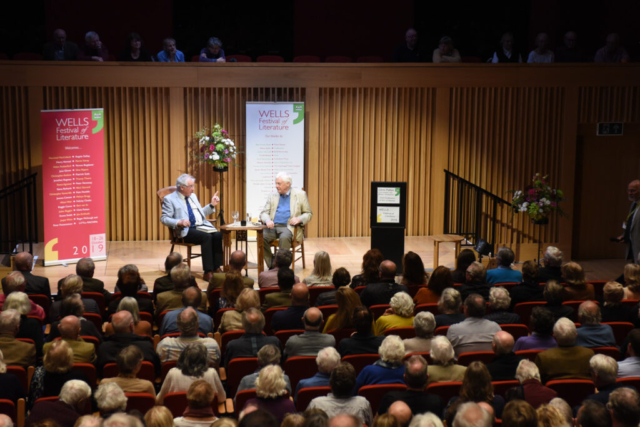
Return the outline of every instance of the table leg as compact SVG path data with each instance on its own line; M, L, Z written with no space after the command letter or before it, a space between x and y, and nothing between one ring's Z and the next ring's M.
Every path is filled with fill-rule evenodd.
M229 270L229 265L231 250L231 230L223 230L223 259L224 263L223 268L224 272Z
M454 256L455 254L454 263L454 268L457 268L457 259L459 255L461 247L461 243L462 242L458 241L456 242L455 243L455 249Z
M263 230L258 228L257 233L257 264L258 272L259 274L263 272L264 268L264 245Z
M433 269L435 270L439 265L439 241L434 241L434 254Z

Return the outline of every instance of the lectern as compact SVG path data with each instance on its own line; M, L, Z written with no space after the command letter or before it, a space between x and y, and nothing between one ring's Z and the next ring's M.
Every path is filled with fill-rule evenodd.
M406 224L406 202L407 186L406 182L371 182L371 189L370 223L371 229L371 248L380 250L386 260L392 260L397 265L397 274L402 274L402 260L404 253L404 239Z

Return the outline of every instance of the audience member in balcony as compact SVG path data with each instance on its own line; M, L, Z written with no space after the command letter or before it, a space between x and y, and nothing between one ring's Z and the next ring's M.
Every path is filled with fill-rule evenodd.
M616 343L612 328L608 325L601 324L601 314L599 306L594 301L586 301L579 305L578 314L578 318L582 326L577 329L577 336L576 345L589 348L602 347L615 347Z
M457 63L461 62L461 58L460 54L457 49L454 48L453 40L450 36L445 36L440 39L438 48L433 51L432 59L433 63Z
M0 308L2 308L7 297L13 292L21 292L26 293L26 282L22 273L18 271L13 271L4 278L2 284L3 294L0 294ZM28 315L35 316L44 321L45 319L45 313L42 307L41 307L30 300L30 310Z
M63 427L73 427L84 411L87 403L91 398L91 388L84 381L71 380L66 383L59 392L59 399L39 402L34 406L25 422L26 426L41 425L50 425L52 424L45 421L51 421L52 414L55 414L55 421L58 426Z
M536 37L535 42L536 48L530 52L527 62L530 63L550 63L554 62L554 53L549 48L549 36L545 33L539 33Z
M443 291L439 301L438 302L438 310L441 313L435 316L436 323L436 327L448 326L465 321L465 316L463 312L461 312L462 300L459 291L453 288L445 288Z
M522 63L522 57L520 53L516 51L514 47L515 43L515 39L512 33L508 32L502 35L500 43L500 48L494 52L491 62L494 63Z
M199 62L213 62L222 63L226 62L226 58L224 50L222 48L222 44L221 40L215 37L212 37L208 39L206 47L202 49L200 53Z
M160 358L161 364L169 361L178 360L180 353L189 345L193 343L198 343L203 345L207 348L209 365L217 368L221 359L220 348L215 339L207 337L203 338L198 336L198 329L199 319L195 309L190 306L177 315L177 322L180 334L178 337L165 337L157 344L156 351Z
M337 291L342 287L350 287L351 277L350 273L342 266L334 271L332 278L332 284L336 290L331 291L327 291L320 294L318 296L316 299L315 306L319 307L327 305L337 305ZM329 322L330 316L327 320L327 325ZM359 295L358 300L359 302Z
M585 398L599 402L605 405L608 403L610 394L615 390L622 387L625 387L625 383L616 383L618 367L618 364L614 358L603 354L596 354L591 358L589 363L591 372L591 378L596 388L597 392L590 395Z
M102 379L101 384L113 382L119 385L125 393L149 393L155 397L156 393L153 383L146 379L136 378L142 366L143 356L141 351L138 347L131 345L121 350L116 359L116 363L118 368L118 375L115 377Z
M492 351L492 342L494 334L501 331L500 325L494 322L483 318L486 312L486 306L484 298L478 294L471 294L465 299L464 308L464 313L466 318L463 322L452 325L447 332L447 338L452 344L457 357L464 352Z
M403 340L406 354L415 353L429 353L431 350L431 344L434 334L436 323L434 316L431 312L424 311L416 314L413 320L413 326L417 337Z
M84 312L84 306L80 294L72 294L64 299L61 304L60 315L61 318L71 315L78 317L80 319L81 327L80 336L91 336L96 338L101 344L103 340L103 335L101 331L99 331L93 322L82 317ZM60 336L58 328L59 320L51 323L50 331L46 338L46 342L51 342Z
M81 329L80 320L75 316L71 315L62 318L58 326L58 329L62 340L67 342L73 351L74 363L95 363L97 359L94 345L92 343L88 343L81 339L79 334ZM43 351L45 355L49 350L52 344L53 343L48 343L43 346Z
M353 315L357 307L362 307L362 304L359 295L352 289L348 287L340 287L335 294L336 304L338 305L338 309L336 313L330 315L327 320L323 332L325 333L336 330L353 328Z
M428 368L429 379L429 383L439 382L462 381L465 372L467 368L464 366L456 364L455 353L451 344L447 338L443 336L436 336L432 339L430 356L433 362Z
M414 305L411 296L405 292L398 292L390 299L390 308L387 309L383 315L376 320L375 329L376 335L384 335L385 331L392 328L411 327L413 326L414 312Z
M266 270L259 274L258 282L260 289L267 288L278 287L278 271L281 269L290 269L293 259L293 254L290 250L284 249L279 249L276 253L274 260L275 267L270 270ZM299 277L294 275L294 283L300 283Z
M148 292L148 288L144 280L140 275L138 267L132 264L127 264L119 269L118 274L118 279L115 286L114 291L115 293L122 292L120 288L122 286L122 282L127 278L130 281L136 280L137 286L136 292Z
M573 31L569 31L564 35L563 42L564 44L556 49L555 57L555 61L559 63L569 63L590 62L582 48L578 44L578 35Z
M194 309L199 319L198 332L204 335L213 334L215 325L213 319L207 314L197 309L202 306L202 300L203 296L201 291L196 287L190 286L182 292L182 303L185 307L167 312L160 326L158 334L162 336L166 334L179 332L178 324L177 321L178 317L185 309L190 307Z
M36 360L36 350L34 344L18 341L16 337L20 329L21 317L18 311L11 309L4 309L0 315L0 351L3 351L5 363L10 366L14 365L24 367L25 369L29 366L35 366Z
M118 61L131 62L152 62L153 60L151 53L143 46L143 42L141 36L133 31L127 35L125 48L120 53L118 57Z
M4 361L4 357L2 351L0 351L0 399L6 399L11 401L17 405L18 399L26 399L26 393L21 381L12 373L7 373L7 366Z
M322 387L329 386L330 377L332 372L340 363L341 359L340 355L334 347L326 347L319 352L316 361L318 368L318 372L313 376L299 381L295 393L295 398L296 400L300 390L311 387Z
M31 308L31 304L27 294L23 292L12 292L6 299L2 310L16 310L20 315L20 327L16 338L25 338L32 339L35 344L37 358L41 358L44 341L42 326L41 322L37 319L29 317L28 314Z
M78 56L78 60L83 61L97 61L101 62L109 60L109 54L107 48L103 46L99 36L95 31L89 31L85 36L85 44L79 52Z
M640 422L640 396L636 390L627 387L623 387L616 390L611 393L607 407L611 416L613 427L636 427Z
M442 293L446 288L453 287L454 282L452 277L451 270L443 266L438 266L432 273L429 278L427 287L420 288L414 297L413 300L416 305L423 304L430 304L437 303L441 297Z
M167 38L163 40L163 50L157 54L157 58L159 62L185 62L185 58L183 53L176 48L176 43L175 39L171 38Z
M538 368L535 364L527 359L521 359L518 365L515 374L516 379L520 382L521 386L516 388L517 398L524 400L530 404L535 410L543 404L547 404L553 399L557 397L557 392L543 385L542 385Z
M522 272L515 270L513 270L511 266L514 262L515 256L514 252L509 248L504 247L499 249L496 258L498 266L496 269L487 270L486 279L487 283L495 285L495 284L506 283L522 283Z
M596 53L594 61L597 63L624 63L629 62L629 54L621 45L620 36L615 33L610 33L607 37L605 46L599 49Z
M244 357L257 357L258 350L263 346L267 344L273 345L279 349L281 348L280 341L276 336L267 336L262 333L265 325L265 319L263 314L257 308L248 308L242 314L242 328L245 332L241 337L233 340L228 343L224 356L225 363L224 365L226 369L230 361L235 358Z
M203 379L213 387L217 396L218 403L224 402L226 398L226 393L215 368L210 367L209 360L209 352L203 343L195 342L186 346L179 356L176 367L171 369L168 373L157 396L156 400L157 404L162 404L166 395L171 393L187 391L190 385L197 379Z
M418 41L418 35L416 30L410 27L405 34L405 42L399 45L396 49L393 56L393 62L406 63L411 63L424 62L426 59L419 48Z
M564 288L564 301L576 301L595 300L595 291L593 285L586 282L585 274L583 268L578 263L572 262L567 262L562 267L563 282L567 284Z
M269 411L277 420L279 424L281 423L287 413L292 413L296 411L295 406L287 395L286 383L284 379L284 374L281 368L276 365L268 365L261 370L255 383L257 398L249 399L244 406L255 406L261 409Z
M190 385L186 396L188 405L182 416L174 419L173 422L176 427L194 427L208 425L218 419L215 415L212 406L212 402L216 396L213 388L210 384L203 380L197 380Z
M285 359L297 356L317 356L320 350L326 347L335 347L336 343L334 336L329 334L322 334L323 318L322 312L317 307L311 307L306 310L303 315L304 333L291 336L286 342L283 354Z
M277 307L289 307L291 304L291 297L292 289L295 283L295 276L293 271L287 267L282 269L279 269L277 274L279 291L266 294L262 308L263 312L270 308Z
M73 370L74 357L73 350L65 340L56 340L51 345L50 349L45 355L43 361L43 366L37 367L31 380L29 391L29 401L33 402L42 397L49 397L58 395L64 384L72 380L80 380L89 383L84 373L80 371Z
M431 412L435 414L441 414L443 407L442 399L438 395L425 392L428 382L428 363L421 355L414 355L404 362L405 368L404 380L407 385L407 391L392 391L385 394L380 401L378 410L378 414L383 414L387 412L392 404L397 401L401 401L407 404L411 410L411 413L415 415Z
M476 257L474 251L470 249L463 249L458 256L456 264L456 269L452 271L452 278L455 284L464 284L466 281L466 275L467 269L472 263L476 261Z
M479 403L484 402L489 404L493 409L496 418L500 419L505 405L505 401L503 397L493 393L492 378L487 368L482 362L474 361L469 366L465 372L459 396L451 399L450 404L457 402L460 404L471 402Z
M393 296L399 292L404 292L409 293L408 288L404 285L399 285L395 282L396 270L396 266L394 262L386 260L380 264L379 271L379 278L377 282L367 284L366 288L360 293L360 298L363 304L369 308L374 305L388 304Z
M153 333L152 325L147 321L141 320L138 302L135 298L129 296L120 299L117 308L117 312L125 310L132 314L134 321L134 333L143 336L152 337ZM105 337L114 334L113 326L109 321L105 328ZM164 334L160 333L161 337Z
M330 258L328 253L324 251L317 251L314 256L314 265L313 270L310 276L306 277L303 281L307 286L332 286L332 271Z
M171 273L172 282L174 283L174 289L170 291L164 292L158 295L155 311L156 318L165 311L173 311L184 307L183 298L183 294L184 290L190 287L191 273L189 266L183 263L172 268ZM206 312L206 308L207 298L205 294L201 292L201 302L198 308L201 311Z
M466 279L465 284L459 287L462 299L465 300L470 294L475 293L481 295L486 301L489 297L489 292L493 285L486 283L486 268L479 262L473 262L467 269Z
M556 281L553 280L548 281L544 287L543 295L547 303L544 307L554 315L555 319L565 317L571 320L575 320L575 311L572 307L563 305L565 294L565 287Z
M555 323L553 331L554 335L559 347L546 350L538 354L535 362L540 371L541 377L544 383L551 380L560 379L591 379L589 364L589 360L594 355L593 350L576 345L577 332L575 324L570 320L566 318L561 318Z
M271 328L274 334L275 333L281 330L287 330L304 329L304 324L302 320L304 314L309 307L309 291L307 286L303 283L298 283L293 286L291 294L291 304L287 309L278 311L273 314L271 324Z
M602 322L606 323L611 322L624 322L637 323L638 319L638 309L639 308L621 304L621 302L624 298L625 291L623 287L619 282L611 281L605 285L603 290L604 304L601 310L602 318Z
M378 282L379 278L379 269L381 264L384 260L382 253L377 249L371 249L364 254L364 255L360 274L353 276L352 281L350 286L355 289L356 287L369 285L367 284Z
M258 292L253 289L245 288L237 298L234 310L226 311L223 314L220 323L218 331L222 334L229 331L239 330L243 329L242 322L242 313L243 313L250 308L254 308L259 310L261 306Z
M172 268L184 262L182 256L179 252L171 252L167 257L165 261L165 269L166 275L158 278L154 281L153 296L154 302L157 301L157 297L160 293L173 290L174 289L174 285L171 279L170 273ZM198 287L194 276L191 276L190 281L190 286Z
M640 179L636 179L628 184L627 192L628 196L628 200L632 203L628 214L623 225L624 233L616 238L620 242L627 244L626 259L630 261L634 261L638 264L640 264L640 216L638 214L640 203Z
M81 295L83 287L83 281L81 277L75 274L69 274L63 281L60 291L63 299L73 294L77 294ZM81 299L85 313L93 313L103 315L99 307L95 300L87 298L81 298ZM62 301L56 301L52 303L49 312L49 317L51 323L59 319L61 310Z
M24 292L29 295L39 294L44 295L51 299L51 292L48 278L34 275L31 273L33 266L33 256L28 252L20 252L14 256L14 264L15 270L21 272L26 282L26 286ZM2 286L4 289L6 278L2 278Z
M104 282L94 278L95 268L95 263L91 258L86 257L80 259L76 265L76 274L82 278L83 283L82 292L95 292L103 294L105 298L105 302L107 305L110 303L112 296L111 292L107 291L104 287ZM65 278L59 280L57 285L58 293L54 299L58 300L62 299L61 292L61 286Z
M631 263L624 266L624 281L626 286L625 288L624 299L629 299L636 300L640 299L640 264Z
M403 273L401 283L406 286L423 286L427 283L428 275L426 274L423 262L419 255L415 252L409 251L404 256L402 260L403 268Z
M512 312L517 304L525 302L544 301L543 293L544 287L540 286L538 277L540 268L536 262L529 260L524 262L522 269L522 284L512 287L509 291L511 300L510 309Z
M491 362L486 365L491 375L493 381L507 381L514 380L515 378L518 365L522 359L521 357L516 355L513 350L514 346L514 339L512 335L504 331L500 331L495 334L492 343L492 347L495 357Z
M404 346L401 339L395 335L390 335L385 338L378 351L380 358L374 364L366 366L357 377L356 386L353 393L356 393L362 387L366 385L381 384L404 384L404 369L403 360L405 353Z
M485 315L484 318L495 322L500 325L505 324L521 324L522 321L519 315L508 311L511 304L509 293L504 287L494 287L490 289L489 306L491 312Z
M515 344L514 351L541 349L544 350L557 347L557 343L552 334L555 321L554 315L545 307L535 307L532 311L530 318L530 325L531 335L520 337Z
M79 49L76 44L67 40L67 36L65 31L61 29L56 29L53 33L53 41L44 45L43 52L43 60L66 61L74 61L78 59Z
M241 379L236 391L236 395L241 391L255 388L255 382L259 375L260 370L266 366L273 365L280 365L281 357L281 352L279 348L273 345L267 344L260 349L257 354L258 369L253 373L245 376ZM284 377L287 389L290 395L292 394L290 380L287 374L284 374Z
M564 257L563 252L556 247L548 246L544 254L543 259L544 267L539 269L538 279L540 283L546 283L551 280L554 280L560 283L563 281L561 266L562 266Z
M618 369L617 378L635 377L640 377L640 329L633 329L628 336L629 343L626 348L623 348L622 354L628 353L628 357L618 363Z
M252 278L242 275L242 271L245 267L246 261L246 254L242 251L238 250L231 253L229 264L229 271L218 273L214 272L209 282L207 290L207 294L211 293L215 289L221 289L228 273L236 273L241 276L245 287L253 288L254 282Z
M351 337L342 339L339 343L338 350L342 357L349 355L364 354L376 354L385 337L381 336L376 336L373 332L373 321L371 313L364 305L354 308L352 320L352 324L356 331Z

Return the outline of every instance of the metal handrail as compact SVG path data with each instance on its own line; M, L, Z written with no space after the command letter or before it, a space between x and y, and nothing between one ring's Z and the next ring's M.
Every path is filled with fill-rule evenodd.
M0 217L4 219L0 226L0 254L10 254L15 252L18 246L22 245L22 250L25 250L25 244L29 246L29 252L33 254L34 245L39 241L37 195L37 173L34 173L0 190Z

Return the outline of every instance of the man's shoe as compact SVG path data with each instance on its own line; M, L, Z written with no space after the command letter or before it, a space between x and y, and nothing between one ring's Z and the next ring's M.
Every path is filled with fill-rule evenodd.
M205 274L204 272L203 279L207 282L209 282L211 280L213 273L211 272L206 272Z
M213 272L218 273L223 273L223 271L220 267L218 268Z

